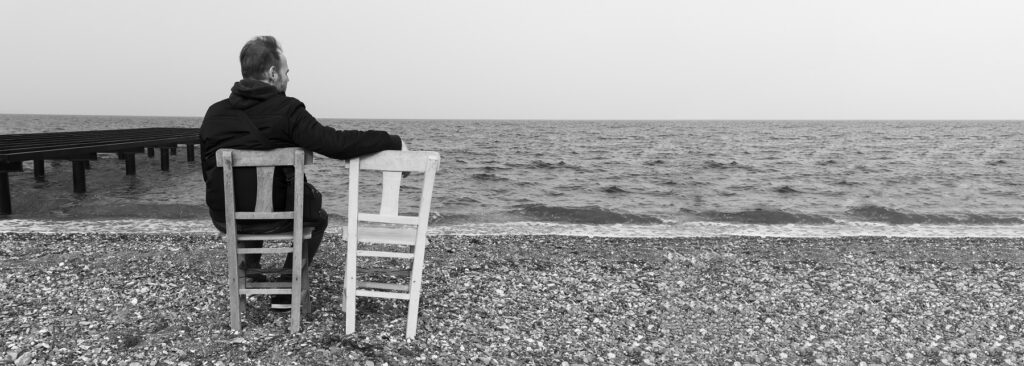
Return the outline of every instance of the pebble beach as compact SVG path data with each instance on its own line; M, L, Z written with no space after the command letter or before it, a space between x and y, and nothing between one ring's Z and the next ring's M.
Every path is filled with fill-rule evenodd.
M427 258L417 339L403 340L405 304L387 300L360 301L357 333L345 336L342 306L344 259L340 235L328 234L313 270L313 313L304 320L301 334L288 335L286 315L269 311L267 298L251 297L242 334L229 329L223 243L216 235L201 233L0 233L0 364L31 365L251 365L356 363L361 365L440 364L657 364L775 365L780 364L870 365L921 364L1024 364L1024 238L953 238L873 237L793 238L749 236L639 238L533 235L431 235Z

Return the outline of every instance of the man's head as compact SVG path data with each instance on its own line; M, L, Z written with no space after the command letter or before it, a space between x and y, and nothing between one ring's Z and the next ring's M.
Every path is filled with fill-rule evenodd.
M241 69L243 78L263 81L276 87L282 92L286 90L289 80L288 75L289 69L282 49L273 36L258 36L247 42L243 47L240 54Z

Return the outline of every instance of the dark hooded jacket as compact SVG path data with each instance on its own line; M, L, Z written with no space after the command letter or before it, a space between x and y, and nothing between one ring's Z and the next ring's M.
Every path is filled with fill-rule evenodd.
M203 174L206 185L206 201L213 221L224 222L224 204L223 173L216 165L216 151L222 148L265 150L284 147L302 147L330 158L345 159L386 150L401 150L402 142L398 136L379 131L341 131L320 124L305 108L303 103L277 90L274 86L257 80L244 79L234 84L229 98L213 104L207 111L200 129L200 138ZM236 185L236 209L241 210L252 210L255 205L255 188L256 177L254 168L238 168L235 173ZM275 210L290 210L292 205L291 194L291 169L279 169L275 173L273 198ZM307 191L313 188L307 183ZM306 192L306 197L310 197L311 192Z

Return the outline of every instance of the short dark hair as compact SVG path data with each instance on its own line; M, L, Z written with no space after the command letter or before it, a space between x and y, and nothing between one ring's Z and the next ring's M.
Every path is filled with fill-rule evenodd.
M257 36L246 43L241 50L240 55L241 70L243 78L254 79L262 79L265 72L272 66L280 68L280 56L281 48L273 36Z

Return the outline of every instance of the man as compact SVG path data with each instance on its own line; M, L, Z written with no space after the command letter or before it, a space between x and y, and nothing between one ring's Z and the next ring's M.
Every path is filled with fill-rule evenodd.
M206 183L206 200L214 225L223 232L225 227L223 177L221 169L216 167L216 152L222 148L265 150L284 147L302 147L332 158L346 159L385 150L404 149L404 144L398 136L379 131L340 131L320 124L306 109L302 102L285 94L289 80L287 59L273 36L259 36L246 43L239 54L243 79L235 83L228 98L212 105L205 115L200 131L203 176ZM304 241L304 255L311 263L319 247L327 225L328 215L322 208L321 194L307 181L304 192L304 219L306 225L314 227L311 239ZM255 205L255 168L240 168L235 170L236 190L243 199L235 203L238 210L252 210ZM278 168L274 173L274 210L290 210L292 205L291 191L291 169ZM290 221L240 221L237 226L240 233L262 233L285 232L291 229ZM275 295L271 300L271 309L286 310L290 308L291 300L289 295ZM260 255L245 255L243 266L247 268L260 268ZM239 247L261 247L263 242L239 242ZM291 268L292 257L289 253L284 268ZM253 276L253 280L266 280L261 276ZM291 281L283 277L280 281Z

